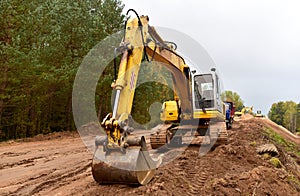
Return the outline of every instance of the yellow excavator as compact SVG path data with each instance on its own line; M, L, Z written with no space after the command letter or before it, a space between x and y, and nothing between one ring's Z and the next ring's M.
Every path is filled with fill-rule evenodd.
M253 112L253 106L250 107L246 106L244 107L243 107L241 111L237 111L235 112L235 116L238 116L239 117L243 115L244 114L251 114L252 116Z
M123 40L118 49L122 55L119 65L117 77L112 86L116 92L115 95L112 113L106 115L101 124L107 136L97 136L95 142L96 148L92 164L92 173L95 180L99 183L120 183L145 185L153 178L155 170L159 165L162 160L156 159L152 159L149 153L144 136L138 136L134 131L130 124L130 119L137 80L142 62L158 62L171 73L174 96L174 100L170 100L163 103L160 117L163 123L151 130L150 142L152 149L156 149L166 145L173 144L181 145L185 136L190 137L208 137L210 144L226 143L228 137L225 126L225 116L224 105L221 101L220 95L221 91L220 80L214 68L208 73L201 73L196 70L191 70L183 58L176 51L173 45L163 40L152 26L148 25L149 19L147 16L139 16L134 10L130 9L127 14L131 11L135 13L136 17L125 22L125 31Z

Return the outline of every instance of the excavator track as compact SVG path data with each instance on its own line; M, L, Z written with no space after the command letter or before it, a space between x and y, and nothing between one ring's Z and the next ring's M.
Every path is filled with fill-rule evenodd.
M167 133L164 131L162 131L154 135L151 135L150 138L151 148L153 149L157 149L161 147L162 147L167 144Z
M227 130L221 130L218 135L217 141L216 144L218 145L227 144L228 142L228 134Z
M126 148L125 151L116 150L112 150L108 152L104 152L103 146L99 145L95 151L92 163L92 173L95 180L96 181L101 184L110 184L114 183L123 184L131 184L144 185L148 183L154 177L155 169L160 165L161 161L160 159L154 161L150 156L147 150L145 140L142 136L142 146L134 146Z
M150 136L150 140L151 148L153 149L157 149L166 145L169 141L168 129L171 128L172 124L162 124L158 125L152 129L152 134Z
M211 139L214 143L214 147L215 146L226 144L228 143L228 132L224 124L225 123L217 123L213 125L210 125L210 135Z
M211 143L216 146L218 145L227 144L228 142L228 133L225 125L222 121L222 123L215 123L212 125L210 125L210 135L209 137L198 135L196 131L194 135L188 135L184 134L187 133L192 129L196 127L192 126L180 126L172 128L172 125L167 124L161 125L156 126L158 127L153 128L154 132L151 133L150 140L152 149L157 149L162 147L166 145L171 145L173 143L176 143L175 147L176 146L180 145L175 138L181 138L181 140L185 138L187 138L189 144L198 145L210 145ZM177 137L173 135L173 136L169 133L175 133L177 129L184 133L182 136ZM188 139L192 137L194 138L192 139Z

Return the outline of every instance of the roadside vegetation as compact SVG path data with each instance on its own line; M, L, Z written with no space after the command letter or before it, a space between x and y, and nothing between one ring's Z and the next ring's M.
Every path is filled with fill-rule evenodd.
M285 139L280 135L275 132L270 128L266 128L265 131L265 135L272 141L277 145L279 145L284 148L287 152L293 153L300 157L300 147L295 144L295 143L288 141Z
M282 101L272 104L271 108L268 114L268 117L273 121L278 124L283 126L289 130L294 133L299 132L300 132L300 103L297 104L296 102L292 101L287 101L285 102Z

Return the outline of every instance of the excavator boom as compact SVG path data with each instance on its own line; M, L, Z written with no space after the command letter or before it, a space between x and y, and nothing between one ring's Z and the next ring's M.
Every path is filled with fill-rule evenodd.
M125 34L122 42L117 50L122 54L116 81L113 82L112 86L115 90L116 94L112 113L108 114L103 120L101 124L106 133L106 137L96 138L96 152L95 150L92 166L92 171L94 179L100 183L118 183L141 184L146 184L153 178L155 169L157 168L161 160L154 160L150 157L146 147L145 137L134 136L133 129L129 123L129 118L132 109L134 94L140 68L143 61L153 62L154 61L162 63L172 74L178 83L174 84L176 93L175 97L179 94L182 98L181 105L183 113L191 113L192 109L190 97L189 78L189 68L185 63L183 58L176 53L172 47L168 46L158 34L153 27L148 24L149 18L146 16L139 17L134 10L128 10L136 13L137 17L129 20L125 23Z

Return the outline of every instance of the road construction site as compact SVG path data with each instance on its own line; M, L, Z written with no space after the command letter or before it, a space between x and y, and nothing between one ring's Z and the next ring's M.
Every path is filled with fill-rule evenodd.
M300 157L299 138L286 133L284 129L265 118L255 118L250 115L245 115L240 118L236 118L232 128L229 132L229 139L228 144L220 145L213 149L203 156L199 156L199 146L190 146L184 149L178 148L170 149L163 152L163 158L174 151L183 151L175 160L157 169L154 177L151 182L144 186L138 186L119 184L100 185L93 179L91 171L92 154L86 147L77 133L62 132L37 137L25 140L17 140L0 143L0 195L183 195L299 195L300 189ZM257 149L264 144L274 144L279 154L268 153L258 154Z

